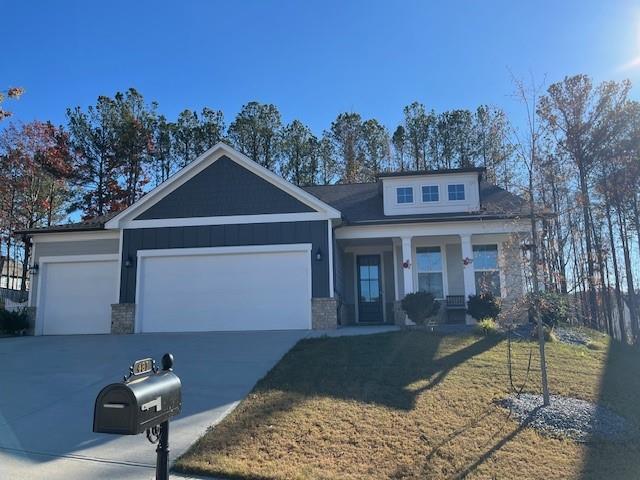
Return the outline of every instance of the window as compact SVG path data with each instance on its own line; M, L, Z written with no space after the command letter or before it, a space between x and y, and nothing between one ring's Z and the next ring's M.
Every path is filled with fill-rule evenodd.
M399 187L396 189L397 195L397 203L402 204L413 203L413 187Z
M474 245L473 250L476 290L479 293L488 292L492 293L495 297L501 297L500 273L498 263L498 250L497 245Z
M416 254L418 278L418 287L420 291L424 291L432 293L437 298L444 298L443 279L443 266L442 255L440 247L426 247L422 248L418 248Z
M461 200L465 200L465 191L464 184L452 184L448 186L448 199L451 201Z
M430 185L428 186L422 186L422 202L439 202L439 187L436 185Z

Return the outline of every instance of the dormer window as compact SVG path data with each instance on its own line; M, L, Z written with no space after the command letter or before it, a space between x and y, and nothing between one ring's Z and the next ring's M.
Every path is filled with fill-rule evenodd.
M398 204L409 204L413 203L413 187L399 187L396 189L397 201Z
M464 184L448 184L448 197L449 201L454 201L465 200L465 188Z
M439 202L439 185L428 185L426 186L422 186L422 202Z

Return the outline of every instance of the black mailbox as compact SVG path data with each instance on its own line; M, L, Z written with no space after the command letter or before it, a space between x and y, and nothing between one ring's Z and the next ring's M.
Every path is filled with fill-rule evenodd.
M168 369L159 372L151 368L143 374L134 373L136 366L139 362L148 362L151 366L151 361L147 359L135 363L131 368L132 375L122 383L111 384L102 389L95 402L93 431L99 433L105 433L127 435L136 435L159 425L180 412L182 403L181 396L181 383L179 377Z

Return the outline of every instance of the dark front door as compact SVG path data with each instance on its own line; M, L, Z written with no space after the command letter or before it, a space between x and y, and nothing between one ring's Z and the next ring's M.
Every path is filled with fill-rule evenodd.
M357 257L358 302L359 322L367 323L372 322L383 323L383 306L381 284L380 256L376 255L362 255Z

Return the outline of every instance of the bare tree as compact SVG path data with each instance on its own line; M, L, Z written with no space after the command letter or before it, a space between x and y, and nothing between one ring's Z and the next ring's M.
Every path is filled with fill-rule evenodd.
M524 107L526 115L526 129L524 134L520 134L517 129L513 127L514 144L516 153L527 173L529 212L531 228L531 242L530 246L531 258L531 267L533 299L532 312L537 328L540 358L541 379L544 406L550 405L550 399L548 385L543 323L539 313L540 290L538 266L539 258L539 251L534 182L538 167L538 144L544 133L544 128L538 121L538 102L540 89L532 78L530 86L525 85L523 81L513 77L513 81L515 88L515 96Z

